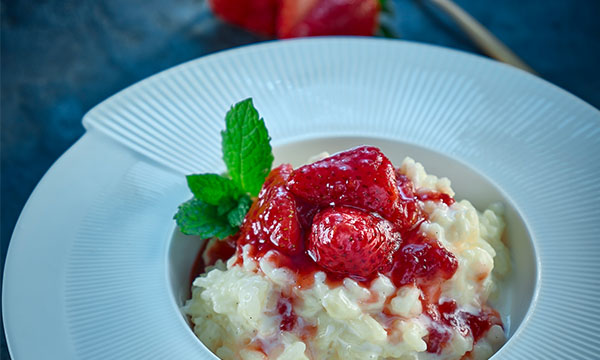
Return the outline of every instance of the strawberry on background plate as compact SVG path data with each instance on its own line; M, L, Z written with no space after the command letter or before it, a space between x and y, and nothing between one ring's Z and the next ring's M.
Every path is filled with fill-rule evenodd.
M307 246L307 253L317 264L330 271L345 276L349 275L367 278L377 271L383 272L389 269L394 252L398 249L400 242L400 235L393 232L393 226L389 221L371 214L350 207L337 207L324 209L315 216Z
M209 4L216 15L226 21L262 35L271 36L275 36L277 13L279 8L280 0L209 0Z
M378 20L380 5L378 0L282 0L277 21L277 38L285 38L330 35L352 35L373 36L378 25Z
M262 35L284 38L330 35L347 35L370 36L374 35L379 23L379 14L381 9L380 0L209 0L209 4L216 15L226 21Z

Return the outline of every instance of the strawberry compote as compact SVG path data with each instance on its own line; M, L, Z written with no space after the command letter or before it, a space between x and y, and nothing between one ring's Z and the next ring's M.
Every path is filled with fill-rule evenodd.
M360 146L295 169L286 163L272 170L245 218L239 233L222 243L213 241L200 255L214 264L216 254L222 254L227 267L210 271L194 280L193 296L184 309L192 318L197 336L221 358L284 359L399 358L405 357L435 359L487 358L504 342L504 334L500 314L487 304L487 297L508 268L508 254L500 238L504 226L500 204L479 214L468 201L455 202L449 180L426 174L421 165L408 158L397 169L377 147ZM500 270L494 270L495 261L501 261Z

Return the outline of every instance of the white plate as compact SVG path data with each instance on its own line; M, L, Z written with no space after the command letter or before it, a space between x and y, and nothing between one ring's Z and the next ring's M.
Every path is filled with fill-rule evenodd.
M275 145L291 144L300 140L346 136L392 140L399 144L416 145L461 161L489 179L511 199L526 221L538 252L537 289L530 289L535 297L521 326L494 359L594 359L600 346L598 297L600 285L600 181L600 113L588 104L542 80L499 63L463 53L406 42L369 39L325 38L274 42L228 51L183 64L124 90L91 110L83 119L87 133L54 164L37 187L23 211L14 232L6 262L3 291L3 314L10 351L15 359L200 359L212 357L187 327L172 293L168 251L174 224L171 218L178 204L189 197L183 175L191 172L222 171L219 130L223 127L223 114L232 103L251 96L266 121Z

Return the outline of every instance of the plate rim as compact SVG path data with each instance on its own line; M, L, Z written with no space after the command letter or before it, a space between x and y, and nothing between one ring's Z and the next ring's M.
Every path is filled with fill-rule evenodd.
M474 61L490 64L506 71L517 73L527 78L531 81L539 82L564 96L595 112L600 116L600 109L571 93L565 89L539 76L513 66L488 57L484 55L435 44L424 43L412 40L357 36L316 36L312 37L268 40L236 46L231 48L221 50L186 61L165 69L133 83L110 96L91 108L83 115L82 123L86 131L94 127L89 118L108 105L111 105L117 99L131 93L161 77L167 77L182 69L201 62L219 61L220 58L238 55L253 51L263 51L272 47L279 47L297 43L309 43L337 41L366 42L372 43L376 42L392 44L400 44L400 46L410 46L458 55Z

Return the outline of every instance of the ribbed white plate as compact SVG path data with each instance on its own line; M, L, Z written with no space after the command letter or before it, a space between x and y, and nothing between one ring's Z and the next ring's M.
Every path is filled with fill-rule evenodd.
M545 81L499 63L454 51L407 42L367 39L327 38L267 43L219 53L178 66L124 90L91 110L83 119L87 133L53 165L29 199L14 232L6 262L3 291L3 314L10 351L15 359L201 359L211 357L187 328L170 291L166 249L175 224L171 220L175 207L189 196L182 174L223 170L220 154L220 135L225 109L241 99L253 96L276 145L303 139L344 135L383 138L419 145L460 160L491 179L517 204L535 238L540 264L538 299L518 333L494 359L598 359L600 312L598 305L600 282L600 114L596 109Z

